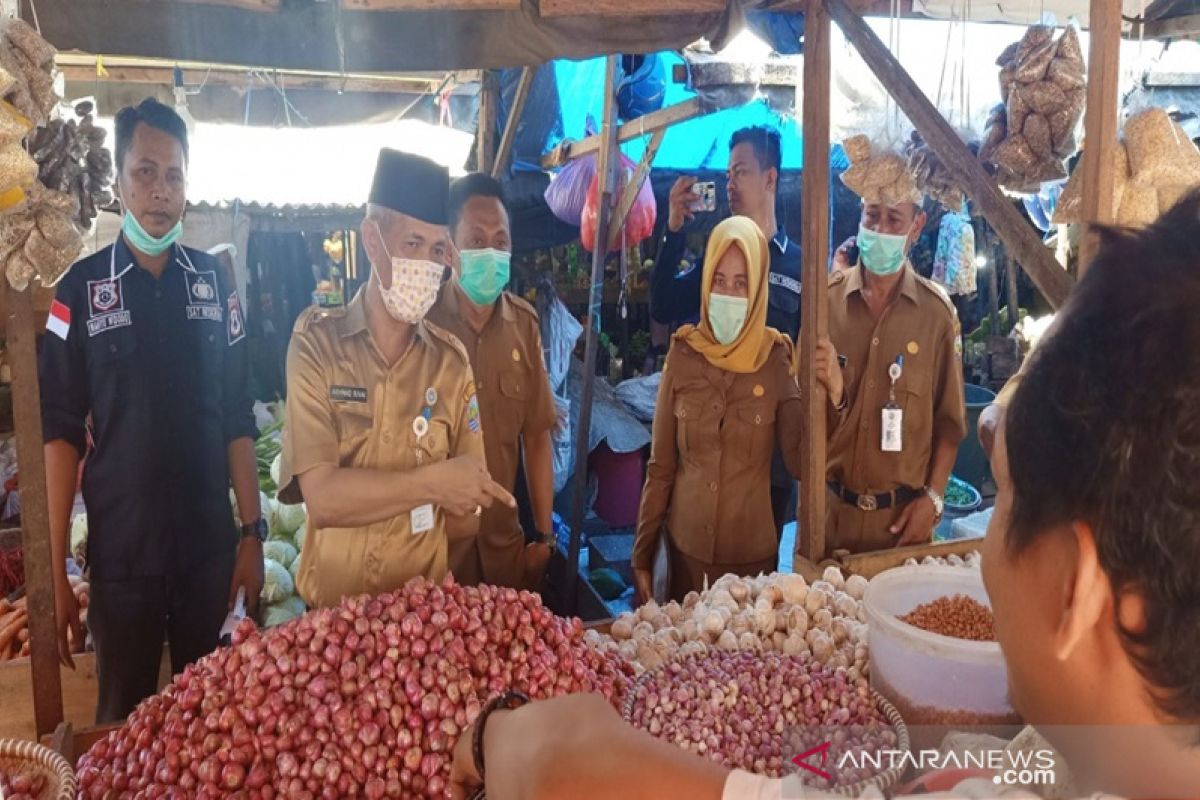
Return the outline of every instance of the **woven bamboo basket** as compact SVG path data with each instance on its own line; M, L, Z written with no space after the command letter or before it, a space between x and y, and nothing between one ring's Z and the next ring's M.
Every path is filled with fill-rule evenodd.
M46 776L46 787L40 796L47 800L74 800L77 791L76 776L70 764L59 754L48 748L31 741L8 739L0 739L0 773L7 775L19 773L40 774Z

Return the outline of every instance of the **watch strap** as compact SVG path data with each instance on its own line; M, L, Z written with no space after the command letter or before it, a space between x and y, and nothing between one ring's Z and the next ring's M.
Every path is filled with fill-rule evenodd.
M252 537L261 542L265 542L269 534L269 528L265 519L261 517L254 522L243 525L241 529L242 538L248 538Z
M930 486L924 486L924 491L934 504L936 514L939 519L944 515L944 498L940 495Z

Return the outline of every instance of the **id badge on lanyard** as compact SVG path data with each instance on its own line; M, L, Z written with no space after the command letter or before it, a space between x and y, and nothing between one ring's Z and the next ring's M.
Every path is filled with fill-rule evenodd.
M423 409L421 414L414 418L412 424L413 433L417 441L415 456L418 468L424 465L423 451L420 444L429 431L432 408L437 399L436 389L428 388L425 395L426 405ZM433 505L427 504L413 509L410 513L411 530L413 535L419 535L432 530L435 526L435 514Z
M902 367L903 357L901 356L889 368L888 372L891 383L889 394L889 403L882 409L881 442L881 448L883 452L902 453L903 445L902 437L903 421L903 411L896 402L895 387L902 374Z

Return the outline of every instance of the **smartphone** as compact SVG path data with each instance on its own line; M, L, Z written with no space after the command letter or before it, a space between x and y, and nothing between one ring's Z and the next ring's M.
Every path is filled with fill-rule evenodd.
M714 212L716 209L716 186L715 182L698 182L692 185L691 191L699 199L692 203L692 209L697 212Z

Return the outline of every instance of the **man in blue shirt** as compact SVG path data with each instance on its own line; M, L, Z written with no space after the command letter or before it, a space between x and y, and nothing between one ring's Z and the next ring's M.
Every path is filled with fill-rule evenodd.
M731 213L752 218L771 242L767 324L796 340L799 334L800 310L801 249L799 243L791 240L776 218L776 200L781 171L781 138L778 131L761 126L739 129L732 136L727 178L727 191ZM671 189L667 229L651 274L650 312L655 321L673 326L699 319L702 266L699 262L680 274L679 269L685 246L684 224L693 218L697 199L692 190L697 180L693 177L681 177ZM779 536L794 507L794 484L777 450L772 466L772 507Z

